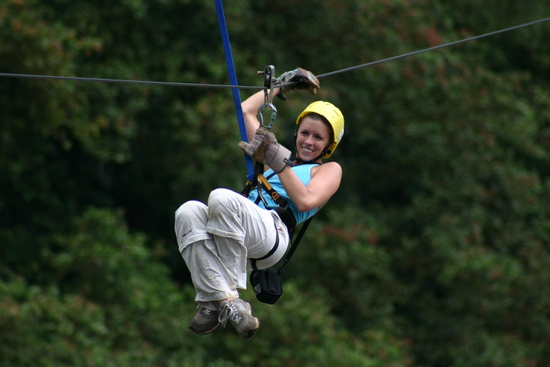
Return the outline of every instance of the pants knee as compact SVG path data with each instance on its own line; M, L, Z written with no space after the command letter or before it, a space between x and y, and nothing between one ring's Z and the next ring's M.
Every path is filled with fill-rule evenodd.
M233 191L226 189L214 189L210 194L208 200L209 216L212 217L220 215L223 216L228 214L234 212L231 198L235 194Z
M188 201L180 206L175 213L175 232L180 252L188 245L196 241L208 238L206 227L208 219L208 209L204 203L197 201Z
M183 222L187 218L197 217L202 216L206 209L205 204L198 201L193 200L184 203L176 210L175 215L175 220L176 224Z
M183 204L176 210L175 215L176 221L192 213L193 212L192 208L193 204L192 202L187 202Z

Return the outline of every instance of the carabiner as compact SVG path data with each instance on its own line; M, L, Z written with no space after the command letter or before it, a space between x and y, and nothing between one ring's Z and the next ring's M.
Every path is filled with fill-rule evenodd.
M261 125L267 128L267 129L271 129L273 125L273 123L277 115L277 110L275 106L271 103L264 103L259 107L258 111L258 115L257 117ZM269 126L264 124L263 112L261 112L265 109L270 109L272 112L270 118Z
M274 65L270 65L265 68L263 72L257 72L264 75L264 88L265 86L264 94L264 103L258 108L258 112L257 116L260 124L268 129L271 129L273 125L272 125L277 115L277 110L272 102L274 95L275 86L273 85L275 70ZM272 111L269 125L265 125L262 110L268 108Z

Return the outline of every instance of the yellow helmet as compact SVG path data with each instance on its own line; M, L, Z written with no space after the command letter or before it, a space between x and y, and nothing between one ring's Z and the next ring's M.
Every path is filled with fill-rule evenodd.
M296 120L296 124L299 125L303 117L310 113L316 113L324 117L331 125L333 132L334 140L325 153L321 158L326 158L330 157L343 137L344 131L344 119L343 115L339 109L331 103L323 101L317 101L312 103L303 110Z

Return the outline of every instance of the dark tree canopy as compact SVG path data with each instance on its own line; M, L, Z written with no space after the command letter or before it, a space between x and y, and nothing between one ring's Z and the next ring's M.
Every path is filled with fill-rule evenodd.
M333 158L345 169L341 190L319 214L284 275L285 295L275 307L258 303L250 290L243 292L263 324L251 343L242 343L229 328L201 338L185 330L195 310L193 289L173 235L173 212L188 199L204 200L216 186L241 190L246 174L231 89L0 77L0 330L0 358L6 366L410 366L427 367L546 366L550 364L550 296L550 43L550 22L545 22L454 46L321 78L319 95L290 91L286 102L276 101L279 112L274 129L280 141L292 149L295 117L312 100L325 99L338 105L346 117L346 133ZM75 0L1 0L0 5L0 73L218 84L230 84L214 1L164 0L91 1ZM542 1L401 1L232 1L224 3L237 76L242 85L263 85L257 71L272 63L279 74L298 66L323 74L542 19L550 7ZM240 90L242 100L254 91Z

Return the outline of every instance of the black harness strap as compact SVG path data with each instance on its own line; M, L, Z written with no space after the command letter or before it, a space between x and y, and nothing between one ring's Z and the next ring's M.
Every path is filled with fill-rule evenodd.
M276 234L276 238L275 243L271 250L264 256L260 258L258 258L250 259L253 270L258 270L256 264L257 261L266 259L275 253L279 246L279 234L276 226L274 222Z
M284 258L284 262L277 271L278 274L281 274L295 252L313 217L308 218L301 227L297 237L293 240L296 224L296 220L288 206L288 201L273 189L268 180L277 173L274 172L266 178L262 175L263 164L257 161L253 181L248 180L241 194L248 198L252 188L256 187L258 192L258 198L254 201L257 205L261 200L266 208L276 211L279 216L286 226L292 243L290 249ZM263 257L255 259L250 259L253 270L257 270L256 262L267 258L274 254L279 245L279 237L277 228L275 228L277 233L276 242L272 249ZM262 190L268 193L278 206L276 207L269 207L262 195Z
M286 255L282 264L277 271L279 275L283 272L285 267L290 260L297 248L310 223L313 218L312 216L305 221L300 230L297 237L293 242L291 246L291 248Z

